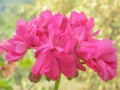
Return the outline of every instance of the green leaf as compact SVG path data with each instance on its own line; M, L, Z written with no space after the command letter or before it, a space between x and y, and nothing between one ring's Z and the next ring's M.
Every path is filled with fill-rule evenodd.
M31 68L34 62L34 58L35 59L32 51L29 50L23 59L18 62L18 65L22 68Z
M13 90L13 89L9 84L8 82L3 79L0 79L0 90Z

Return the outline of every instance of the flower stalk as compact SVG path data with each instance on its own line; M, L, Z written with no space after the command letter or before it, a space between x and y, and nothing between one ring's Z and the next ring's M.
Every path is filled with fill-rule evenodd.
M61 78L61 74L55 82L54 89L54 90L58 90Z

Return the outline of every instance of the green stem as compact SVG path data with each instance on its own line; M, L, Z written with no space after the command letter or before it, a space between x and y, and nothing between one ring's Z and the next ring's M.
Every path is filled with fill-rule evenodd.
M55 82L54 89L54 90L58 90L60 82L61 76L61 74Z

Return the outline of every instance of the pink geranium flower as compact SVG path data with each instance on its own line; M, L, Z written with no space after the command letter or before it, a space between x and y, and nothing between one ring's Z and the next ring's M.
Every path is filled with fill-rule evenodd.
M6 50L7 48L6 59L9 61L16 61L22 58L23 58L23 57L27 51L27 49L32 48L33 48L38 45L39 41L39 39L36 35L36 31L35 22L36 19L34 19L28 23L24 21L26 20L22 19L20 20L19 20L17 24L17 28L16 32L14 36L14 38L8 40L7 46Z
M70 78L74 77L76 74L76 69L78 68L84 71L85 69L81 63L78 58L74 53L74 48L75 44L74 41L71 40L69 34L67 32L68 29L67 28L67 22L64 22L68 19L64 16L59 15L61 14L57 14L52 18L56 18L55 19L48 27L48 37L46 36L45 44L41 45L41 47L37 48L36 56L37 60L34 66L33 65L32 74L33 74L37 76L44 75L47 77L51 78L52 80L56 80L60 74L61 72L66 76ZM58 22L57 24L56 20L57 18ZM62 25L64 23L66 23L66 24Z
M7 46L6 50L7 48L6 59L11 62L13 61L16 61L22 58L26 52L27 48L27 44L26 43L15 38L14 39L10 39L8 42Z
M71 27L71 31L73 35L72 35L75 40L76 41L78 45L77 46L79 46L79 44L80 44L84 41L89 41L95 36L99 33L99 30L93 33L91 33L91 31L94 25L94 18L90 17L92 18L88 19L84 12L78 13L74 11L73 11L70 16L69 21L69 23Z
M49 78L53 80L57 79L61 73L65 75L66 77L70 78L75 77L77 69L84 71L86 70L84 66L83 67L83 63L87 65L96 72L104 81L111 79L116 76L117 60L116 50L113 46L113 42L107 39L101 40L94 39L94 35L98 35L99 31L98 31L94 33L91 32L94 26L94 18L87 18L87 17L84 12L78 13L74 11L71 13L70 17L68 17L59 13L54 14L54 16L49 10L43 11L45 12L40 13L38 18L34 18L28 22L27 23L24 19L20 19L17 23L17 28L13 38L8 40L6 47L6 51L7 51L6 55L6 59L11 62L16 61L22 58L26 53L29 49L33 49L35 51L35 55L36 61L32 68L32 71L30 75L30 79L32 82L37 81L40 79L41 75L44 75Z
M80 56L90 68L94 70L104 81L106 81L110 79L112 79L116 76L117 62L116 48L113 47L113 42L107 39L103 39L105 40L99 40L101 41L96 40L91 42L84 42L81 46L81 48L78 48L77 52Z

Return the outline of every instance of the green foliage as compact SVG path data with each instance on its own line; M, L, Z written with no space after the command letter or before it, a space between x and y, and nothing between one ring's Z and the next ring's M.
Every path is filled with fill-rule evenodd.
M0 90L13 90L13 89L9 84L8 82L3 79L0 79Z
M20 68L30 68L33 64L33 62L29 57L25 57L25 58L19 61L18 64Z
M32 51L28 51L26 56L21 60L18 62L18 66L21 68L26 69L31 68L31 67L35 61L34 54Z
M4 62L5 62L2 56L0 56L0 66L4 66Z

